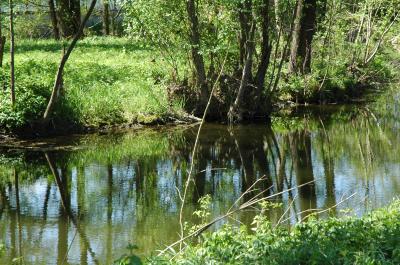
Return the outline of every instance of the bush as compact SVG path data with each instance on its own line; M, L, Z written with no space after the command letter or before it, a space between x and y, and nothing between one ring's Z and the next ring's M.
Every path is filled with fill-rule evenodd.
M11 105L9 88L0 92L0 128L6 131L14 131L22 128L39 119L45 110L48 99L50 96L50 90L45 86L41 86L37 84L22 84L20 83L16 89L16 99L15 106Z
M341 219L333 218L321 221L313 218L306 222L297 225L290 229L284 227L272 228L271 224L262 217L258 216L258 224L254 233L250 233L244 228L238 228L227 226L219 231L205 236L200 245L188 247L184 252L171 261L169 255L161 258L153 258L150 263L157 264L289 264L400 264L400 201L395 201L388 207L374 212L362 218L346 217Z

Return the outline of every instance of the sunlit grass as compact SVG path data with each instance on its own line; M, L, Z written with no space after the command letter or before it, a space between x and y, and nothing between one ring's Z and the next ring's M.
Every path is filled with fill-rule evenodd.
M166 80L169 70L157 52L147 48L138 47L128 39L107 37L109 38L89 37L80 41L70 58L66 66L64 78L65 90L65 100L63 104L68 106L69 111L60 110L63 116L67 115L75 121L86 126L96 126L108 124L133 123L139 121L146 120L150 122L155 119L162 119L181 110L178 104L169 104L167 97ZM58 64L61 57L63 44L52 40L19 40L16 44L16 73L17 90L20 83L40 84L51 89Z

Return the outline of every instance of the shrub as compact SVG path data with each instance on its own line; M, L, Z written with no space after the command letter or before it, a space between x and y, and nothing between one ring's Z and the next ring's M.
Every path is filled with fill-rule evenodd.
M200 246L190 246L181 254L171 261L169 255L161 258L153 258L148 262L155 264L289 264L400 264L400 201L395 201L389 207L378 210L362 218L350 217L345 217L341 219L333 218L325 220L319 220L311 217L309 221L296 225L291 229L283 227L272 228L271 224L264 218L258 223L254 233L249 233L247 229L227 226L217 232L205 235Z

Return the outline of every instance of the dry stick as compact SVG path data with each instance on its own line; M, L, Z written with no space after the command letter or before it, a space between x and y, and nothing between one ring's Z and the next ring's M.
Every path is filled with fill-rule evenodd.
M280 223L281 225L281 221L283 224L282 220L287 213L289 212L297 197L297 195L292 199L291 200L291 201L288 206L284 213L283 213L278 221L275 226L276 228Z
M58 98L59 94L62 84L63 71L66 63L75 46L82 35L84 27L90 16L96 4L96 0L92 0L91 4L87 13L82 21L77 33L76 34L73 39L66 52L63 56L60 62L57 72L50 100L49 101L45 112L43 118L44 121L48 120L51 114L55 104Z
M254 200L249 203L245 203L241 205L241 206L234 210L232 210L216 218L210 222L204 225L195 231L186 236L182 237L181 238L181 239L168 246L163 250L159 252L160 253L156 256L160 256L164 254L167 250L172 249L176 246L176 245L181 244L186 240L188 239L199 235L210 227L214 224L240 211L242 211L259 203L260 202L268 200L283 194L310 184L316 181L314 180L297 186L277 193L257 200Z
M232 205L229 209L228 212L232 210L235 205L244 197L246 193L248 193L247 191L243 193ZM254 182L248 189L248 191L253 189L254 186L261 181L267 178L266 177L264 174L264 176Z
M206 107L204 111L203 116L198 129L195 142L192 153L190 167L188 177L185 184L184 193L182 199L182 204L180 210L179 221L180 225L181 235L180 234L181 239L180 243L184 242L183 241L184 236L183 217L183 209L184 209L187 192L191 179L193 173L195 160L196 156L200 133L203 126L213 95L219 81L220 77L221 77L224 70L225 63L227 59L228 55L228 53L227 53L223 64L220 72L212 88ZM180 245L180 249L182 249L182 245Z
M332 210L334 208L338 208L336 207L348 200L355 196L358 193L354 193L348 197L344 199L343 199L334 205L328 208L322 210L320 209L311 209L305 210L296 214L298 216L299 216L305 213L315 211L315 214L321 214L328 211ZM300 223L304 221L308 216L307 216L297 221L300 222ZM285 219L280 223L284 223L290 219L290 217Z

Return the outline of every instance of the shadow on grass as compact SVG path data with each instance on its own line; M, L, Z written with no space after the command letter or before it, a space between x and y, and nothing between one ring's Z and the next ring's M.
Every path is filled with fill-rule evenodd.
M149 51L152 49L149 47L144 47L141 45L129 42L129 41L115 39L115 41L112 39L108 39L88 39L78 42L77 47L86 49L107 50L123 50L131 52L134 51ZM37 51L48 52L59 52L62 48L63 42L57 42L53 40L21 40L16 46L16 53ZM64 44L67 48L69 42L64 42Z

